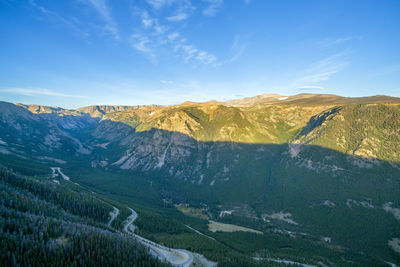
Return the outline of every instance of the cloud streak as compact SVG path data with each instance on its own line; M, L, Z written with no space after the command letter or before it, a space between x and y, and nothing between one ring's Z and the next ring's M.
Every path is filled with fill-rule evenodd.
M317 83L328 80L333 75L343 70L349 63L345 58L346 52L341 52L315 62L311 64L307 70L307 74L298 80L298 82L304 84Z
M85 96L83 96L66 94L54 91L49 89L43 88L21 88L15 87L17 88L4 88L0 89L0 93L7 93L16 95L33 96L50 96L54 97L73 98L88 98Z
M348 37L330 38L326 38L318 42L317 41L317 46L321 48L323 48L335 46L339 45L352 41L357 40L361 40L362 38L362 36L346 36Z
M186 13L181 13L171 16L167 17L166 19L169 21L181 21L185 20L190 16Z
M308 85L304 85L306 86L301 86L296 89L305 90L322 90L325 88L322 86L318 86Z
M74 18L75 19L70 19L66 18L55 12L46 8L43 6L38 4L33 0L29 0L30 5L38 10L43 14L53 21L54 21L63 25L67 28L68 28L77 34L82 37L87 38L89 35L86 31L82 30L79 24L80 22L78 19Z
M105 31L112 35L116 40L120 40L119 31L117 24L112 17L111 14L110 10L106 3L106 0L84 0L86 3L93 7L105 23L105 28L104 26Z
M208 6L207 7L203 9L202 14L205 16L215 16L220 10L223 4L223 0L204 0L202 1L208 4Z
M247 46L247 44L245 44L241 43L239 35L236 35L231 46L230 53L231 53L231 57L223 61L218 62L214 65L217 67L223 66L223 65L231 63L236 61L241 57L245 50Z
M136 13L140 18L142 29L135 32L131 37L131 44L134 49L148 56L150 60L155 61L158 54L163 53L160 51L165 51L164 47L169 51L173 51L176 57L180 58L185 63L209 65L215 64L218 60L216 56L204 50L198 48L194 45L189 43L186 38L182 37L180 33L170 27L174 28L173 25L166 26L160 23L158 18L155 18L150 15L148 11L136 9ZM155 2L154 5L159 8L160 8L167 3ZM178 21L182 18L170 20L167 16L167 21Z

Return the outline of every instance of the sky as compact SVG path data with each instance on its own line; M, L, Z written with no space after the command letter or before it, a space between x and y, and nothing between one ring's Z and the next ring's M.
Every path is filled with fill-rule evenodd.
M190 101L201 102L211 100L223 101L267 93L275 93L286 96L302 93L335 94L346 96L365 96L382 94L400 97L400 0L394 0L267 0L70 0L66 1L44 0L0 0L0 100L16 103L36 104L74 108L97 104L122 105L136 105L155 104L170 105Z

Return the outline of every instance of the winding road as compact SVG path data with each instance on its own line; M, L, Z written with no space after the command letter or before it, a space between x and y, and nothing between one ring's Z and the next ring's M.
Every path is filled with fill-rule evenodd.
M111 218L108 223L107 225L108 229L111 225L111 224L115 218L119 215L119 209L113 206L114 211L111 213L110 212Z
M57 176L57 173L55 172L58 172L64 180L70 181L69 180L71 179L62 172L60 167L50 167L52 171L52 176L53 178Z
M132 213L127 219L123 229L127 233L133 236L143 245L147 247L152 255L162 261L165 261L169 263L174 266L187 267L195 262L203 266L211 267L217 265L217 263L208 260L203 256L199 254L195 253L182 249L174 249L166 247L144 238L140 236L135 234L134 231L137 228L132 224L138 217L137 213L132 209L128 207L128 208Z
M194 264L197 266L213 267L217 266L217 263L212 261L207 260L204 256L199 254L195 253L182 249L174 249L166 247L144 238L134 233L136 227L133 223L138 217L137 213L131 208L127 207L131 212L131 215L128 216L125 222L123 229L124 232L129 234L134 237L137 241L149 249L150 254L162 261L167 262L174 266L184 267L188 267ZM64 180L70 181L71 179L62 172L60 167L51 167L52 173L52 178L56 177L58 172ZM107 224L107 227L110 228L112 223L119 214L120 213L119 209L112 205L113 211L109 213L111 217ZM191 227L186 226L198 233L204 235L199 232ZM104 201L95 197L97 200L104 202ZM73 183L75 184L80 186L78 183Z

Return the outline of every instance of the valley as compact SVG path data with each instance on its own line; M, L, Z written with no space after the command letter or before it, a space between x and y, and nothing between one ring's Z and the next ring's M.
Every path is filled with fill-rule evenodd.
M400 205L400 99L383 96L353 99L330 95L302 94L288 97L269 95L226 102L186 103L173 106L98 106L69 110L59 108L6 103L0 103L0 164L10 172L32 179L44 180L55 186L69 188L94 199L106 206L100 229L118 232L137 243L155 260L166 261L175 266L234 266L238 265L259 266L284 266L294 263L313 266L385 266L386 262L400 264L400 256L396 242L400 236L400 222L398 216Z

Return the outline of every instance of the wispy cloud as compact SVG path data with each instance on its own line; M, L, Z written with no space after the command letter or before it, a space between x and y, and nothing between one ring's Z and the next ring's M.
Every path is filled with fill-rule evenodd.
M192 5L191 1L187 0L185 0L177 2L176 8L172 13L172 15L166 17L167 20L173 22L177 22L185 20L189 18L193 13L196 9L197 8L193 5Z
M303 83L317 83L328 80L330 77L338 72L338 70L334 70L336 71L330 71L313 74L305 76L300 79Z
M150 18L150 17L147 11L143 11L141 14L142 20L142 24L147 28L152 27L155 22L154 19Z
M171 41L173 41L179 37L181 35L177 32L174 32L168 35L168 39Z
M106 5L106 0L82 0L93 7L105 23L105 28L104 26L105 31L111 34L116 40L120 39L119 32L119 30L117 24L112 17L111 14L110 8Z
M80 21L76 18L67 18L43 6L38 4L33 0L29 0L30 5L38 10L44 15L46 16L53 21L61 24L73 31L75 33L84 38L86 38L89 36L88 32L84 31L80 26Z
M199 8L204 16L215 16L219 11L223 4L223 0L204 0L200 1L182 0L145 0L148 4L148 8L143 8L135 7L134 12L140 19L142 27L136 28L131 40L131 44L133 48L149 57L151 61L156 62L157 57L166 51L173 51L174 55L185 63L190 63L194 67L201 65L207 65L217 67L233 62L239 59L245 49L246 45L239 41L239 37L235 36L231 49L227 49L229 57L225 60L221 61L216 55L197 46L189 41L181 32L182 24L178 23L190 18L194 11Z
M140 52L144 53L145 54L153 61L155 60L156 56L155 54L153 45L151 41L147 36L139 34L133 34L130 39L130 42L133 48Z
M346 52L341 52L315 62L311 64L307 70L307 74L300 79L300 82L305 83L316 83L328 80L331 76L337 73L345 68L349 63L345 58Z
M163 7L171 5L173 3L179 1L177 0L147 0L147 3L151 5L153 8L158 9L163 8Z
M161 83L165 85L170 85L174 84L174 82L170 80L160 80Z
M351 41L358 40L362 40L362 36L345 36L347 37L330 38L326 38L321 40L317 42L317 46L322 48L324 47L328 47L340 45Z
M186 40L185 39L181 39L176 42L174 42L173 48L175 52L178 57L182 58L185 63L191 62L195 63L199 63L207 65L214 63L217 61L217 57L214 55L208 52L201 50L197 49L194 45L187 44Z
M223 61L221 61L217 63L216 64L217 67L234 62L240 58L245 50L247 46L247 44L243 44L240 40L240 39L239 35L235 35L230 51L231 57Z
M7 93L16 95L35 96L51 96L55 97L74 98L87 98L86 96L82 96L76 95L66 94L54 91L49 89L43 88L28 88L9 87L5 88L0 88L0 93Z
M182 59L183 63L189 63L209 65L217 62L217 57L211 53L201 49L197 48L194 44L190 44L179 32L170 28L177 28L172 25L166 26L160 23L158 19L151 16L148 11L136 9L135 12L141 19L142 29L136 29L136 31L131 38L131 44L133 48L149 57L151 61L155 61L158 54L159 54L166 50L164 48L174 52L175 56ZM161 8L165 3L154 3L156 7Z
M206 8L203 9L202 14L205 16L215 16L220 10L223 4L223 0L204 0L202 1L208 4Z
M168 28L165 26L160 24L157 18L155 18L151 17L147 11L141 11L139 13L141 17L141 21L144 27L148 29L153 30L152 34L160 34L165 32Z
M289 88L296 88L302 90L323 90L323 87L316 84L329 80L332 76L338 73L344 69L350 62L346 59L347 51L341 52L314 62L307 67L303 76L297 79L292 83L290 84Z
M170 21L181 21L186 19L190 16L186 13L181 13L171 16L167 17L166 19Z
M325 88L322 86L318 86L308 85L304 85L306 86L301 86L296 89L305 90L322 90Z

